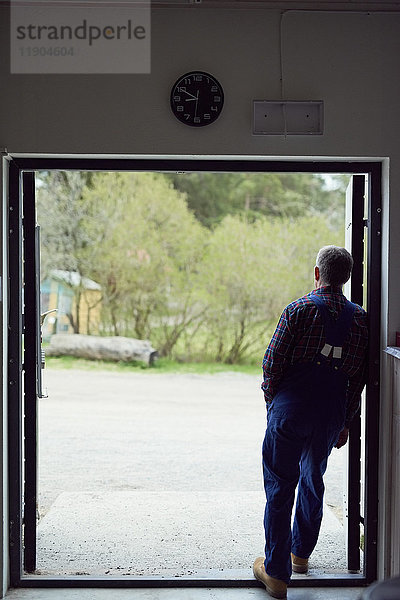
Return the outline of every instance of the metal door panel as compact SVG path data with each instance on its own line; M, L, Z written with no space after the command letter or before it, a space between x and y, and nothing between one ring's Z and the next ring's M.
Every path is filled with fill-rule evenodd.
M347 555L347 566L350 571L358 571L360 567L360 524L361 520L360 501L361 471L361 420L360 411L354 418L349 431L349 439L347 448L348 458L346 467L345 496L344 502L345 532ZM345 244L347 248L352 255L354 260L352 275L345 289L346 296L353 302L363 305L364 243L364 214L366 183L366 175L353 175L346 191Z

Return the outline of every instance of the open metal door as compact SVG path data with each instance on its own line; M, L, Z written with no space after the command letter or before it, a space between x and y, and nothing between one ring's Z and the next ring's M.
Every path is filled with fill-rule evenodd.
M24 418L24 464L23 529L24 571L30 573L36 570L36 531L37 497L37 399L41 389L40 316L39 229L36 223L35 196L35 174L31 172L23 172L23 243L24 259L23 264L24 308L24 391L23 396Z
M39 244L35 212L35 172L20 172L11 164L10 171L10 235L9 258L10 302L12 307L9 326L9 365L10 389L9 399L10 435L16 438L11 450L9 475L13 483L10 487L10 553L13 557L11 573L11 582L21 579L21 571L33 573L36 567L37 466L37 399L41 392L40 311Z
M347 554L347 567L349 571L356 572L360 570L360 524L363 520L361 513L361 418L360 411L354 418L349 432L348 453L348 459L346 473L344 505L345 531ZM354 264L351 278L345 289L346 296L352 301L362 306L364 302L363 284L364 276L364 253L365 231L366 222L364 216L366 201L367 184L365 175L353 175L346 191L345 240L346 247L353 257Z

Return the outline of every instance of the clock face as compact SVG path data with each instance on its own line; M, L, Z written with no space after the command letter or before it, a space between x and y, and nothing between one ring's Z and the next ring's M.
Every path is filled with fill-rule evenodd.
M199 127L207 125L216 120L220 114L223 106L224 98L222 87L216 79L205 72L195 71L186 74L179 78L172 88L170 100L172 110L177 119L186 124L195 127Z

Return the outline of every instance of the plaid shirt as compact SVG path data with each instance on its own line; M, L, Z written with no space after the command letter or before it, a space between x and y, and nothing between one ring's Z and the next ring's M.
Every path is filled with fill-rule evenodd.
M306 295L288 305L281 316L274 334L266 351L263 362L263 370L264 380L261 386L267 403L271 402L278 385L284 375L287 368L295 363L308 362L315 360L325 343L322 321L318 310L314 302ZM365 310L357 306L350 331L343 345L342 368L349 378L349 383L345 424L348 426L359 407L360 395L365 383L368 337L367 316ZM316 289L313 293L321 296L335 319L345 304L345 297L340 288L333 288L327 286Z

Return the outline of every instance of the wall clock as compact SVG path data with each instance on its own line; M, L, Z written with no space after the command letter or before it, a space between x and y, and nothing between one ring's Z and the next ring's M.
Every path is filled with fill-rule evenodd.
M224 96L221 84L212 76L207 73L199 71L193 71L181 76L172 87L170 101L172 111L178 120L187 125L197 127L208 125L215 121L220 116L224 101Z

